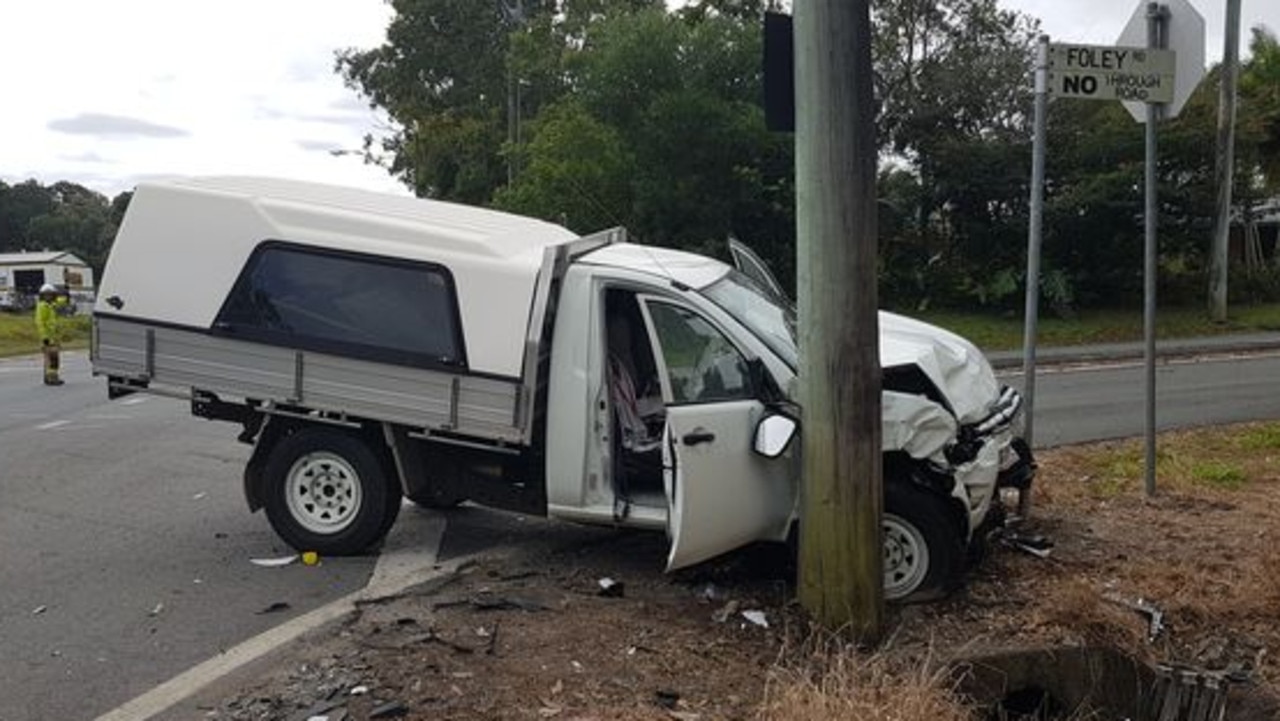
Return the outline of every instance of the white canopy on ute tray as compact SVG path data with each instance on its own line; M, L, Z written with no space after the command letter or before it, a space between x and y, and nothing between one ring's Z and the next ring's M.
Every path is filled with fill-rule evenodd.
M557 225L501 212L449 203L290 180L241 177L209 177L142 183L137 187L109 258L95 312L208 330L252 251L266 240L440 264L451 272L456 286L463 334L471 371L514 377L520 376L526 330L537 276L546 248L575 240L578 236Z

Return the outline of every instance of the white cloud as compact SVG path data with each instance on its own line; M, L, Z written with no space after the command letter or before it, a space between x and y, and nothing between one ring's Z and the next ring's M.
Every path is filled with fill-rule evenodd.
M335 50L350 47L369 48L381 43L391 8L380 0L223 0L217 3L174 2L170 0L48 0L0 3L0 91L6 100L0 119L0 176L10 181L34 177L46 183L70 178L112 195L147 176L243 173L305 178L382 189L401 189L382 169L363 165L358 158L332 155L326 150L360 147L364 135L378 127L379 120L333 72Z
M0 123L0 178L11 181L34 177L47 184L68 178L112 195L133 185L140 177L236 173L295 177L404 192L382 169L363 164L357 155L328 152L360 148L364 135L386 125L333 73L334 51L348 47L369 48L381 43L392 10L384 0L226 0L198 3L185 0L0 0L0 97L5 98ZM1002 4L1044 18L1044 30L1063 42L1114 43L1138 0L1001 0ZM1223 0L1191 0L1206 17L1207 59L1215 63L1221 56ZM1243 31L1260 22L1280 31L1280 0L1244 0Z

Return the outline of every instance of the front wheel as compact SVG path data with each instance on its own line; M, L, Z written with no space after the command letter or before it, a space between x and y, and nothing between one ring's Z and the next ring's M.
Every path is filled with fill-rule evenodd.
M305 428L281 440L272 451L264 469L266 490L264 506L270 523L281 538L298 551L315 551L323 555L356 555L364 552L383 538L398 513L401 497L399 487L389 481L382 464L367 444L355 436L328 428Z
M928 491L886 479L883 524L883 548L884 593L887 600L922 600L934 597L946 591L955 580L964 549L963 537L954 513L948 508L946 499Z

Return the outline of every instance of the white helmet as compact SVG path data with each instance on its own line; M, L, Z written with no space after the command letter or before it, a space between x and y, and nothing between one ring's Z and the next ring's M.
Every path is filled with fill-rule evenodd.
M52 293L56 293L57 291L56 287L49 283L45 283L39 290L40 294Z

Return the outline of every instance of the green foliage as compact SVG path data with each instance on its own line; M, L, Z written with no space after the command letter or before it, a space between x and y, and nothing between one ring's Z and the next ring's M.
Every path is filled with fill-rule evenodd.
M13 186L0 183L0 252L52 250L70 252L85 260L99 276L132 193L122 193L112 200L77 184L61 181L45 187L33 179Z
M1198 484L1228 490L1233 490L1242 487L1248 481L1244 471L1240 466L1226 461L1216 460L1206 460L1193 464L1191 471L1192 480Z
M1268 450L1280 450L1280 423L1267 423L1246 430L1239 438L1239 442L1242 448L1249 451Z

